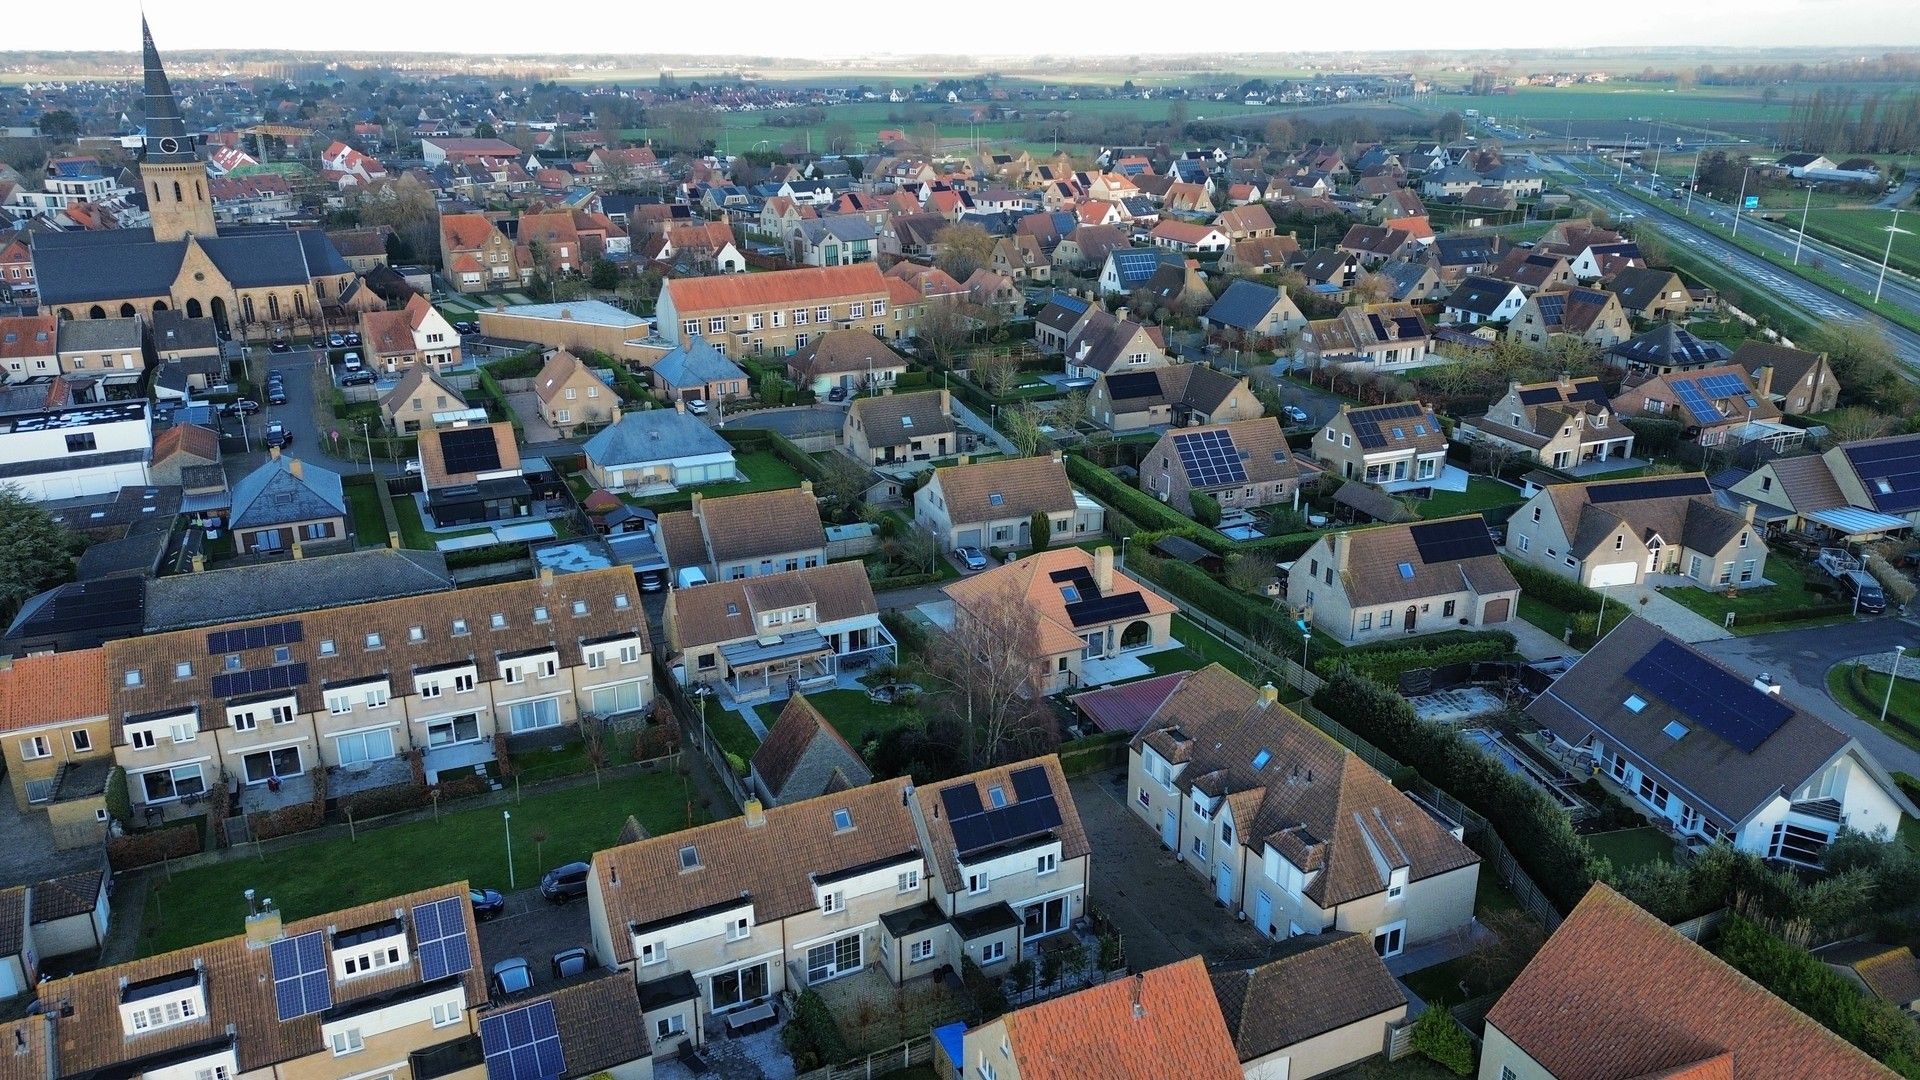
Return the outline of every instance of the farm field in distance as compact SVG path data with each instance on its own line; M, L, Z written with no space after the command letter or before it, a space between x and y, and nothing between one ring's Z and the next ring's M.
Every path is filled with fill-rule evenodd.
M1891 211L1870 209L1815 209L1807 216L1807 228L1810 235L1853 251L1863 259L1876 263L1886 251L1887 234L1883 230L1894 221ZM1896 235L1889 264L1910 274L1920 275L1920 227L1920 211L1910 208L1902 215L1908 222L1899 227L1915 229L1907 235ZM1788 214L1781 223L1797 228L1797 215Z

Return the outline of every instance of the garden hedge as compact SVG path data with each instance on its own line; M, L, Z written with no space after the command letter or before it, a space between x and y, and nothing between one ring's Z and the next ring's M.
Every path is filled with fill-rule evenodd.
M1600 612L1602 605L1602 594L1578 582L1504 555L1504 561L1520 586L1523 594L1538 600L1569 614L1580 612Z
M1802 947L1785 942L1755 922L1731 912L1719 928L1713 951L1722 959L1850 1043L1906 1077L1920 1077L1920 1030L1894 1006L1865 994Z
M1395 642L1403 647L1359 652L1352 650L1317 661L1316 670L1325 677L1344 664L1356 672L1387 686L1397 685L1398 677L1404 672L1453 664L1505 659L1511 652L1511 645L1497 640L1481 640L1441 644L1423 643L1418 645Z
M1212 551L1223 554L1233 549L1232 541L1212 529L1205 528L1166 504L1130 485L1081 456L1069 453L1065 458L1070 480L1093 496L1121 511L1127 519L1155 530L1180 535L1208 547Z

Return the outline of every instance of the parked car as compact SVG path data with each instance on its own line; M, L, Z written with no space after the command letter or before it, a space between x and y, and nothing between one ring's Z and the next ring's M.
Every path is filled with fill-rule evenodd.
M1311 421L1309 415L1297 405L1288 404L1283 406L1282 411L1287 421L1293 424L1305 424Z
M343 358L343 366L348 372L360 370L363 366L359 352L348 351Z
M503 997L531 989L533 984L530 965L524 958L515 957L500 962L493 967L491 977L491 986L496 997Z
M377 382L377 377L373 372L365 370L350 371L340 377L339 383L343 386L360 385L368 385Z
M828 400L831 402L841 402L846 400L849 395L848 387L836 385L829 389Z
M686 401L686 411L694 415L703 416L708 412L708 403L703 399L692 399Z
M909 703L922 693L922 688L916 684L893 682L875 685L867 690L868 699L875 703L889 705Z
M421 473L421 461L417 458L407 460L405 464L405 472L409 475L415 475Z
M550 962L553 977L557 980L581 974L588 970L591 965L588 951L581 947L574 947L553 954Z
M469 891L470 903L477 921L485 921L499 916L505 912L505 901L503 895L496 890L483 888L474 888Z
M586 862L573 862L548 871L542 878L539 888L542 896L550 902L564 904L584 896L587 890L587 879L591 868Z
M349 332L345 334L345 345L348 347L358 347L362 344L361 335L357 331L353 332Z
M964 546L954 549L953 554L954 559L961 564L967 572L978 572L987 569L988 562L985 554L978 547Z
M648 593L655 593L663 591L667 585L667 575L665 570L659 569L647 569L645 570L636 570L636 577L640 591Z
M327 346L330 348L344 348L346 345L346 340L342 333L335 332L328 335L327 340Z
M221 412L225 415L231 416L240 415L249 415L258 411L261 407L260 402L247 398L240 398L223 406Z
M293 436L286 428L282 421L274 420L268 423L264 437L266 444L271 447L283 447L290 444L293 440Z
M285 339L276 339L271 342L270 349L274 353L286 353L290 352L292 347L290 342Z
M1859 570L1850 570L1839 576L1839 583L1859 613L1880 614L1886 610L1886 597L1877 580L1869 573Z
M267 398L269 404L277 406L286 404L288 400L282 385L274 384L269 387Z

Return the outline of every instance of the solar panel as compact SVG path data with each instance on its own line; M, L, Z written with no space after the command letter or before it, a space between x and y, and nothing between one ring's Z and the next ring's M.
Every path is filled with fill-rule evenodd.
M942 801L950 820L958 820L981 812L983 808L977 790L969 783L962 783L946 789L941 792Z
M1587 490L1588 501L1593 504L1710 494L1711 490L1704 475L1695 474L1684 476L1671 476L1590 486Z
M1544 325L1551 327L1557 326L1563 323L1565 311L1565 294L1553 293L1551 294L1537 294L1535 298Z
M1151 372L1137 372L1106 376L1109 398L1116 401L1135 399L1154 396L1160 393L1160 381L1158 375Z
M294 688L308 683L308 666L304 663L293 663L250 671L217 674L209 681L215 697L229 698Z
M1431 564L1497 554L1484 519L1477 517L1467 517L1458 519L1410 526L1409 532L1423 563Z
M1042 766L1029 766L1010 773L1010 780L1018 799L1023 800L1052 795L1051 788L1046 769Z
M1710 401L1693 380L1675 379L1670 382L1676 396L1697 420L1704 422L1714 422L1723 418L1722 412Z
M447 474L457 474L498 470L502 465L494 433L491 427L446 429L440 432L442 456Z
M278 1019L284 1022L331 1008L331 985L323 939L325 931L315 931L295 937L275 941L270 945Z
M1534 405L1561 400L1557 386L1550 386L1519 390L1519 399L1523 405Z
M1679 643L1662 638L1626 671L1627 678L1697 724L1746 753L1752 753L1792 716L1792 708L1773 695L1765 693Z
M1143 595L1137 591L1103 597L1097 596L1068 604L1065 609L1073 626L1078 627L1109 622L1124 618L1148 614L1149 609Z
M553 1080L565 1073L565 1062L552 1001L541 1000L507 1012L483 1018L479 1024L488 1080Z
M298 643L303 640L303 623L295 621L247 627L233 630L210 632L207 637L208 655L219 655L266 647Z
M1348 414L1349 422L1363 448L1377 448L1386 445L1387 440L1383 432L1383 425L1392 421L1411 419L1422 415L1421 407L1414 403L1402 403L1365 410L1356 410ZM1400 429L1396 427L1394 431L1397 437Z
M1174 436L1174 444L1190 484L1197 488L1246 483L1247 474L1229 432L1214 430Z
M1863 481L1876 509L1883 512L1903 513L1920 507L1920 439L1899 439L1882 443L1866 444L1841 448Z
M1716 374L1700 378L1699 382L1704 391L1715 398L1726 397L1744 396L1749 390L1744 380L1738 376L1727 374Z
M462 909L465 901L459 898L449 898L413 907L413 914L422 979L428 981L468 971L472 966L472 950Z

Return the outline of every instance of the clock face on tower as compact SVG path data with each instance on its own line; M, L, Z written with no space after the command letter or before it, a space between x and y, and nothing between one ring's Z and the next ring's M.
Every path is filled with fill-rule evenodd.
M170 154L178 152L179 148L179 143L177 139L172 137L165 137L159 140L159 148L164 153Z

